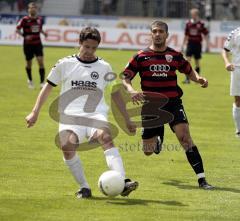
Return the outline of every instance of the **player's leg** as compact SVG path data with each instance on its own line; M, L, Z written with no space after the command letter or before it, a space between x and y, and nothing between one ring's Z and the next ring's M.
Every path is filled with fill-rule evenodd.
M200 59L195 59L195 70L200 76Z
M44 57L43 56L40 56L36 57L38 62L39 68L40 82L40 87L42 88L44 84L45 76L44 60Z
M30 89L34 89L34 86L32 78L32 60L34 56L33 52L30 46L28 45L24 45L23 47L25 58L26 63L25 70L27 74L28 82L28 86Z
M69 169L71 173L80 187L79 191L76 192L76 196L79 198L88 198L92 196L91 191L91 190L85 176L83 167L80 159L76 151L76 150L79 145L79 138L77 134L77 132L73 132L70 127L66 129L66 125L62 126L60 126L60 130L59 137L60 144L63 154L63 159L66 165Z
M240 96L235 96L234 99L235 97L235 102L234 102L232 111L233 113L233 118L235 123L236 131L236 137L240 138Z
M162 151L162 147L164 139L164 125L158 128L158 135L155 150L154 148L154 153L157 154L158 154Z
M142 149L145 155L148 156L152 155L153 153L158 154L161 152L164 135L164 125L157 127L159 125L151 125L150 127L149 121L150 123L153 119L153 118L149 116L153 115L157 115L154 113L152 113L152 107L148 105L142 107L142 113L141 111L142 121ZM162 102L160 101L155 105L158 105ZM153 104L155 104L154 101ZM149 100L151 103L150 99Z
M180 123L173 126L173 129L180 143L185 150L185 151L188 161L196 174L198 178L199 187L205 189L212 189L213 187L206 182L203 164L201 156L196 145L194 144L192 139L190 135L189 127L188 123Z
M164 126L160 126L162 127L155 128L151 128L147 129L148 128L143 128L142 135L142 141L143 151L146 156L149 156L153 154L153 153L158 154L161 152L162 148L163 141L164 137Z
M196 174L198 178L199 186L200 187L206 189L210 189L213 187L207 183L205 177L202 159L197 147L193 142L193 141L190 135L189 126L186 114L181 100L179 99L180 100L173 103L173 104L169 106L168 111L173 114L174 118L175 119L171 122L169 124L173 132L175 132L176 136L178 139L182 147L184 148L188 161Z
M35 53L36 57L39 67L40 83L40 87L42 88L44 84L45 74L44 60L43 51L43 47L42 45L38 45L37 47L36 45Z
M154 137L147 139L142 139L143 151L146 156L149 156L153 154L154 152L155 147L157 143L157 136L154 136Z
M231 72L231 77L230 94L232 96L234 96L234 101L233 105L232 110L233 119L235 124L236 130L236 137L240 137L240 102L240 71L238 70L233 71L235 72Z
M195 70L200 76L200 60L202 56L201 55L202 51L201 53L202 49L201 44L196 44L195 47L194 54L195 66Z
M111 135L109 129L105 128L103 129L97 129L92 137L93 140L97 139L98 141L102 146L106 160L108 166L110 170L115 170L119 172L124 178L125 176L125 172L122 159L119 152L118 148L114 146Z
M114 170L119 172L125 179L125 187L122 193L120 194L123 196L127 196L138 187L138 182L134 181L131 180L125 177L125 171L122 159L118 149L114 144L112 138L110 131L108 128L104 128L100 129L96 129L94 132L91 132L92 136L91 135L91 140L98 140L98 141L102 146L107 164L110 170Z

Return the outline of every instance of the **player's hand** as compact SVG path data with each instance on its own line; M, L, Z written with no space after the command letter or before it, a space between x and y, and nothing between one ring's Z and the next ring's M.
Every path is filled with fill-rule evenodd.
M233 64L229 63L228 62L225 66L226 70L229 71L234 71L235 70L235 66Z
M25 38L27 40L31 40L32 38L32 36L30 35L26 35Z
M130 133L134 133L135 134L136 133L136 129L137 127L135 123L131 121L128 121L126 124L127 127Z
M208 80L205 78L200 76L198 80L198 83L202 86L200 87L207 88L208 86Z
M130 93L132 101L133 101L133 104L138 104L136 105L143 103L145 99L144 98L144 94L142 92L132 91Z
M34 126L35 122L36 123L38 116L39 115L34 112L32 112L25 118L27 125L27 127L30 128L30 127Z

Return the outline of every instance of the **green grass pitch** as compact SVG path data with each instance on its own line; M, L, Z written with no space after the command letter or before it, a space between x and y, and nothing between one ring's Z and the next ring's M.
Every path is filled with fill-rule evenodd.
M202 74L209 79L209 88L203 89L196 84L182 85L183 75L178 74L179 84L184 91L183 101L190 124L191 134L201 153L203 160L208 181L217 188L213 191L200 190L197 186L197 180L195 175L187 162L184 152L179 146L175 136L167 125L166 129L164 151L159 155L154 155L147 157L139 150L140 136L140 129L135 136L128 136L121 131L115 140L116 146L120 146L120 152L123 158L127 174L131 178L139 181L140 185L138 190L132 193L129 198L118 197L113 199L108 199L100 193L97 187L97 180L101 173L107 170L103 152L100 148L86 152L79 152L84 165L86 175L91 186L94 197L90 200L77 200L74 195L78 187L63 162L61 153L54 144L54 139L58 125L48 116L48 107L57 96L60 89L55 89L42 110L37 124L32 129L27 129L24 119L31 109L40 89L31 90L27 88L22 47L6 46L0 46L1 56L0 60L1 68L0 80L1 84L0 99L0 157L0 221L70 221L151 221L155 220L172 221L181 220L198 221L221 221L240 220L240 140L235 137L231 111L233 99L229 95L229 86L230 76L224 69L223 62L219 54L204 54L202 61ZM97 54L113 65L115 72L120 73L130 57L136 52L132 51L99 50ZM45 64L47 73L59 58L75 53L78 49L66 48L50 48L45 48ZM35 60L33 70L34 81L37 87L39 83L38 69ZM137 78L134 82L136 89L139 83Z

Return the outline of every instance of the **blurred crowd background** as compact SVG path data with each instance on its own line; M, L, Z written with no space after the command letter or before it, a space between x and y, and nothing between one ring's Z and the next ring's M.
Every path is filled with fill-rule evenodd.
M240 0L36 0L39 6L40 12L43 15L59 15L74 16L87 15L120 16L158 17L171 18L185 18L189 17L189 9L196 6L200 11L201 17L210 20L236 20L240 18L240 9L239 11ZM25 14L26 12L27 4L32 0L0 0L0 13L17 14Z

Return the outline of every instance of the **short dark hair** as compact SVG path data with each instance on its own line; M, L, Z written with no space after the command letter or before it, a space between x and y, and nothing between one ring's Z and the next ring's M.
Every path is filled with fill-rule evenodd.
M37 6L36 2L29 2L28 4L28 8L31 7L35 7L33 6L37 7Z
M160 21L155 21L153 22L152 23L150 27L151 27L151 32L153 28L155 26L159 26L164 27L165 31L168 32L168 27L167 23Z
M82 43L82 42L87 40L88 39L96 40L99 44L101 41L101 36L99 32L96 28L90 27L86 27L82 29L79 36L79 42Z

